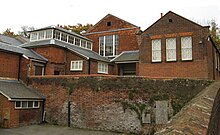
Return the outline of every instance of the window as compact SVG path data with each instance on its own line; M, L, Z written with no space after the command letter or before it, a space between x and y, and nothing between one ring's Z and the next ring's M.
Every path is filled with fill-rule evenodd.
M166 61L176 61L176 38L169 38L167 39L166 40Z
M31 32L30 40L32 41L37 40L38 33L36 32L32 33Z
M161 62L161 39L155 39L157 40L152 40L152 62Z
M79 38L75 38L75 45L80 46L80 39Z
M48 39L52 38L52 30L46 30L46 34L45 38Z
M81 43L81 47L87 48L86 47L86 41L82 40Z
M108 64L104 63L98 63L98 73L101 73L108 74Z
M111 26L112 24L112 22L107 22L107 26Z
M118 43L119 39L118 35L108 35L110 36L105 36L99 37L99 54L103 56L113 56L118 55Z
M54 34L54 38L60 40L60 32L59 31L55 31Z
M35 75L44 75L44 67L43 66L39 66L35 65L34 68L35 66L34 70L35 68Z
M83 65L83 61L81 60L77 61L71 61L71 65L70 70L73 71L82 71Z
M102 56L104 56L104 38L106 37L103 36L99 38L99 54Z
M182 60L192 60L192 37L181 37L181 54Z
M40 106L39 101L16 101L15 104L15 108L17 109L21 109L26 108L24 109L31 108L39 108L39 104Z
M61 33L61 40L65 42L67 42L67 34Z
M92 44L89 42L87 42L87 48L91 50L92 50Z
M68 41L68 43L73 44L74 44L74 37L73 36L69 36Z
M38 40L44 39L44 32L46 31L39 31L38 36Z
M39 102L38 101L34 101L33 108L39 108Z

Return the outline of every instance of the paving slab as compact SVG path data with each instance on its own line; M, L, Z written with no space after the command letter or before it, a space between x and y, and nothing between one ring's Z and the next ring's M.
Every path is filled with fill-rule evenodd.
M84 129L72 128L60 126L50 125L32 125L30 126L26 126L17 128L7 129L1 129L0 127L0 135L126 135L122 133L109 132L101 131L96 131Z

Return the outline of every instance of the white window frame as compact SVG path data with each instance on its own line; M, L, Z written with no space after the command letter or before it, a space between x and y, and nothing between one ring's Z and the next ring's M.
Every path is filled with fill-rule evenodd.
M70 67L70 71L82 71L83 69L83 60L73 60L75 61L71 61ZM76 64L77 64L77 65L76 66ZM78 68L75 68L76 67Z
M107 63L99 62L98 63L98 73L107 74L108 74L108 64Z
M103 37L103 56L106 57L113 57L118 55L118 53L117 55L115 50L116 44L115 40L116 42L116 36L118 37L117 40L118 38L117 46L118 48L119 42L119 36L117 35L105 35L107 36L100 36L99 39L99 53L101 56L100 51L101 53L100 48L101 48L100 45L100 41L101 37ZM112 51L113 55L106 56L106 37L108 36L112 36Z
M152 48L152 62L161 62L162 61L162 57L161 44L161 39L156 39L152 40L152 44L151 42ZM159 49L155 49L154 47L155 43L154 45L155 42L160 42L160 48ZM153 52L160 52L159 54L159 56L160 54L159 59L154 59L154 55L155 53Z
M176 50L176 38L167 38L166 41L166 61L176 61L177 60L177 56L176 53L177 55ZM175 57L174 58L170 58L169 54L171 53L169 52L174 53ZM173 48L172 45L172 44L174 44Z
M40 108L40 101L30 100L25 100L23 101L15 101L15 109L27 109ZM22 106L24 102L27 102L27 106L26 107L22 107ZM28 104L28 102L32 102L32 106L29 107ZM17 102L20 102L20 106L18 107L16 106ZM35 104L33 103L38 102L38 106L33 105Z
M192 41L192 37L190 36L184 36L186 37L181 37L181 57L182 61L186 61L194 59L193 58L193 52L192 43L193 45ZM191 57L184 58L183 55L184 57L183 52L184 48L185 49L191 49ZM191 44L189 46L191 47L186 46L188 47L184 47L183 42L183 38L190 38L191 40Z

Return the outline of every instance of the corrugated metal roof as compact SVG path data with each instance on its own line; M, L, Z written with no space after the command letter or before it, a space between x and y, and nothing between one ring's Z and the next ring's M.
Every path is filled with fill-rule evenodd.
M54 45L65 48L70 49L68 50L73 51L83 56L97 60L105 62L109 62L111 61L106 58L91 50L87 49L74 45L69 44L55 39L47 39L49 40L44 40L40 41L30 42L22 45L22 47L28 48L40 46L49 45Z
M26 49L19 46L10 45L8 44L0 43L0 50L3 50L12 52L22 54L28 57L28 58L44 61L48 61L46 58L38 54L32 50L30 49Z
M117 63L118 62L128 62L129 63L130 62L139 61L139 50L134 50L136 51L125 51L123 52L115 58L110 61L115 62Z
M8 98L10 99L8 100L24 99L30 99L41 100L45 98L42 94L40 94L37 90L29 88L20 82L15 80L1 80L0 78L0 93L1 93Z

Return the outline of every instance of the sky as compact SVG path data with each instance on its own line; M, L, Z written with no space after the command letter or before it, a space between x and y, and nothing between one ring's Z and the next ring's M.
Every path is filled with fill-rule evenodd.
M109 13L140 27L144 30L160 18L161 13L165 14L170 11L172 11L182 16L200 24L204 25L208 25L210 21L214 19L220 27L220 0L154 0L149 1L147 0L5 0L1 1L0 8L0 14L1 18L0 23L0 34L8 28L12 31L16 33L21 30L21 26L32 26L36 28L40 28L58 24L63 25L75 25L78 23L85 24L89 23L94 25L96 23Z

